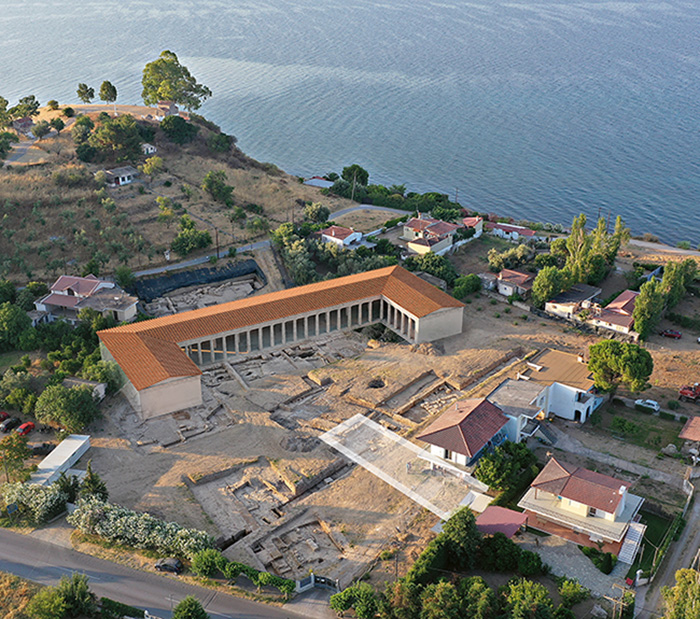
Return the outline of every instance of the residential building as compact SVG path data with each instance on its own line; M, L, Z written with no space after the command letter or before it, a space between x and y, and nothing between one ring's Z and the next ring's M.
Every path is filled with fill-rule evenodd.
M537 401L547 416L552 415L583 424L605 399L596 394L592 374L581 356L550 349L546 349L527 362L529 368L518 376L518 379L529 380L549 388L544 391L544 399Z
M421 213L419 217L410 219L405 222L403 228L403 232L402 239L409 241L424 237L426 230L432 225L441 221L422 214Z
M452 247L454 240L454 234L461 226L447 222L428 217L420 216L422 217L409 219L404 225L404 231L403 238L408 240L407 246L410 251L421 255L430 252L441 254L444 253Z
M570 320L574 319L582 309L588 309L592 307L596 298L603 292L600 288L580 283L572 286L569 290L562 292L546 303L544 308L546 313Z
M504 296L509 297L516 294L524 298L528 296L531 290L535 278L535 274L509 269L503 269L498 275L496 283L498 293Z
M480 278L482 285L483 290L495 290L498 278L494 273L486 272L483 273L478 273L478 277Z
M144 143L141 147L144 155L151 155L156 153L157 151L157 147L153 145L148 143Z
M479 216L469 217L463 218L462 223L465 228L472 228L476 231L473 238L478 238L482 235L483 231L483 218Z
M524 529L527 522L527 516L523 513L499 506L489 505L485 510L476 517L476 528L485 536L494 535L497 533L501 533L511 539L515 534Z
M633 313L636 300L640 293L632 290L625 290L604 308L597 306L593 306L586 322L591 325L625 334L630 334L633 332L634 322Z
M78 322L78 315L81 310L89 307L107 317L111 317L120 322L131 320L136 317L138 298L129 295L112 282L101 280L94 276L81 277L61 275L52 285L49 294L34 303L36 311L31 313L33 322L52 322L58 319L63 319L74 325Z
M563 538L578 544L598 548L618 555L620 561L632 563L637 553L645 527L634 521L644 499L629 492L630 483L616 478L562 462L552 457L532 483L530 488L518 504L527 516L528 526Z
M27 116L16 120L12 121L12 128L19 134L30 135L35 123L31 117Z
M473 466L485 452L503 443L508 438L504 429L508 422L508 418L500 409L485 398L460 400L454 403L416 438L430 444L430 451L433 455L464 466Z
M137 169L131 166L126 166L117 168L109 170L105 170L105 173L108 186L112 188L130 184L135 180L139 173Z
M513 242L524 242L533 239L536 235L534 231L524 227L511 224L492 222L486 222L485 227L488 233Z
M546 415L543 408L546 402L546 391L548 387L531 381L507 379L487 396L487 400L499 408L509 419L504 429L508 439L513 442L520 442L535 435L540 428L539 420L544 419Z
M321 241L325 243L332 243L344 249L354 243L359 243L362 239L362 233L354 230L353 229L335 225L331 225L331 226L320 231Z
M146 418L164 414L201 404L200 368L220 363L228 359L281 347L339 330L352 329L380 322L411 343L427 342L461 333L463 328L463 304L400 267L393 266L271 293L123 326L99 332L102 359L117 361L124 374L126 384L123 390L134 408Z

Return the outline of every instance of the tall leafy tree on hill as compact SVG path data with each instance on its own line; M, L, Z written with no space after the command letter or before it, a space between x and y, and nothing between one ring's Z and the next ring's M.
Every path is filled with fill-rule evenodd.
M30 455L27 443L27 437L18 435L14 432L0 440L0 460L2 463L2 467L6 477L6 482L10 483L11 474L22 470L24 466L24 462Z
M38 116L40 104L34 95L30 95L21 98L17 105L9 109L9 113L12 119L17 119L25 117Z
M664 294L660 282L654 278L640 286L640 293L635 302L633 314L634 324L634 329L639 335L642 340L646 339L652 332L659 320L663 311L665 302Z
M101 85L99 93L99 98L107 103L113 103L115 116L116 116L116 108L117 90L115 86L109 81L105 80Z
M142 85L142 98L147 105L155 105L160 101L171 101L191 111L200 108L202 103L213 94L208 87L198 83L185 66L180 63L175 53L165 49L158 59L147 64L143 70Z
M77 95L80 100L85 104L89 104L95 96L95 92L93 88L84 83L79 83L77 89Z
M344 167L342 171L341 176L344 180L350 183L356 182L354 183L364 186L368 186L369 176L369 172L357 164L352 164L352 165Z

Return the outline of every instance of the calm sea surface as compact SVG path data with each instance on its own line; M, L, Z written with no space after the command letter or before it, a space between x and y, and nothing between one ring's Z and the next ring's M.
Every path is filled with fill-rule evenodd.
M76 103L76 83L84 81L96 87L106 78L118 87L120 103L139 103L141 69L164 49L174 50L197 78L215 93L200 111L239 138L240 148L257 159L273 162L292 174L323 174L357 161L370 171L371 180L386 184L403 182L414 191L442 190L475 209L567 224L576 212L621 214L635 232L651 231L668 241L700 241L700 3L689 1L548 1L488 0L459 1L393 0L83 0L0 0L0 94L13 101L26 93Z

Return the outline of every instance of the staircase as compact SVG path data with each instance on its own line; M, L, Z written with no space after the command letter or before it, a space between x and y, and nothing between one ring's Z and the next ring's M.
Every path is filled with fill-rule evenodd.
M647 527L643 524L636 522L630 523L630 524L618 557L618 561L624 563L632 565L637 555Z
M554 445L557 441L557 437L555 433L550 429L546 427L544 423L540 423L537 433L541 434L544 439L552 445Z

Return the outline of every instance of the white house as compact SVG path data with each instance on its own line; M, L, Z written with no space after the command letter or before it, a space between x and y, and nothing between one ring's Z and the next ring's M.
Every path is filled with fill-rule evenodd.
M543 407L546 402L546 393L547 387L537 383L529 381L507 379L485 398L490 402L498 407L507 417L508 421L504 429L508 439L512 442L519 442L535 435L539 427L539 421L545 417Z
M526 297L530 292L535 278L535 274L509 269L503 269L498 275L496 283L498 293L507 297L517 294L522 297Z
M115 187L131 184L139 173L137 169L131 166L123 166L125 167L116 168L109 170L105 170L105 173L108 186Z
M325 243L333 243L342 248L349 246L353 243L359 243L362 239L362 233L354 230L353 229L335 225L331 225L331 226L320 231L321 240Z
M144 155L151 155L156 153L157 151L157 147L153 145L148 143L144 143L141 147Z
M555 316L567 319L572 319L583 309L587 309L591 307L595 298L599 296L602 291L600 288L579 283L574 285L568 290L561 293L545 304L545 312Z
M531 240L536 236L534 231L524 227L511 224L492 222L486 222L485 225L487 232L504 239L515 242L521 242Z
M483 218L479 216L473 217L467 217L462 220L464 227L468 228L472 228L476 231L473 238L478 238L482 235L483 231Z
M543 399L538 400L538 404L547 415L554 415L568 420L584 423L605 399L595 393L592 375L587 365L580 356L550 349L546 349L526 363L530 368L519 375L518 379L529 380L547 387Z

